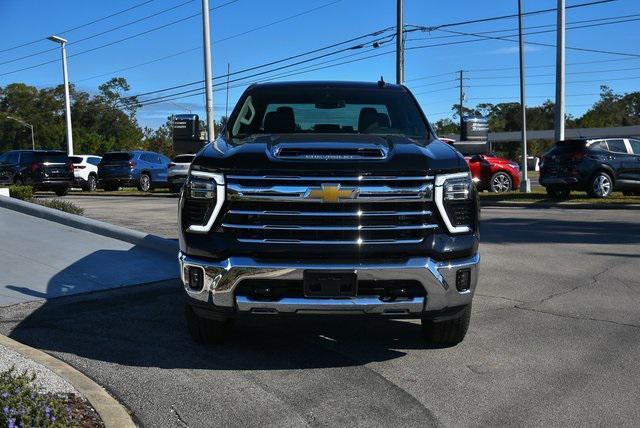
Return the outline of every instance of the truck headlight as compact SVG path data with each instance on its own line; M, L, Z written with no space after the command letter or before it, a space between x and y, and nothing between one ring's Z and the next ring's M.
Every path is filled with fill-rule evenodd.
M225 182L223 174L200 171L190 171L184 186L180 204L180 219L182 226L186 228L188 232L201 233L207 233L211 230L216 219L221 210L225 197Z
M466 233L472 230L475 223L476 209L475 200L473 197L473 189L474 184L468 171L463 173L444 174L436 176L435 189L435 199L436 205L447 228L452 233Z

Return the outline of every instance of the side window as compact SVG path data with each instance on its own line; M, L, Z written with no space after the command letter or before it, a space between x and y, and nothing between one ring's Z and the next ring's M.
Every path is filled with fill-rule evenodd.
M607 151L608 149L608 147L605 141L604 140L600 140L593 143L589 146L590 149L595 150L602 150Z
M152 155L151 155L147 153L144 153L140 155L140 159L146 162L152 163L153 162Z
M18 164L19 162L19 153L15 152L13 153L9 153L7 161L7 163L12 164Z
M623 139L612 139L607 141L609 147L609 151L619 153L627 153L627 149Z
M92 165L96 166L100 163L101 159L97 157L91 157L89 158L88 159L88 163L92 164Z
M637 155L640 155L640 140L632 139L630 139L628 140L631 146L632 152Z

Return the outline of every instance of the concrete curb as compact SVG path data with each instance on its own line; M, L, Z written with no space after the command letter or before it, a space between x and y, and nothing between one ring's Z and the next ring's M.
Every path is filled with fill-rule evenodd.
M534 202L526 201L521 202L509 201L502 201L482 202L482 199L480 203L482 208L487 207L499 207L522 208L548 208L571 209L583 209L612 210L625 209L640 210L640 204L610 204L605 202L603 203L573 203L569 202L559 203Z
M138 231L96 220L46 207L33 203L24 201L9 197L0 197L0 207L8 209L62 224L126 242L139 246L149 248L157 251L175 256L178 251L177 245L174 241Z
M114 427L134 427L136 426L125 407L116 400L102 387L85 375L68 364L44 352L16 341L6 336L0 334L0 344L15 351L47 368L70 383L82 396L88 400L98 413L107 428Z

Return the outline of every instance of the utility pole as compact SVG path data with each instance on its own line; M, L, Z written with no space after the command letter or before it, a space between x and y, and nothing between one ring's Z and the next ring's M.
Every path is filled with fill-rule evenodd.
M211 141L215 140L214 118L213 105L213 91L212 84L211 55L210 27L209 12L209 0L202 0L203 31L204 61L205 80L206 90L206 105L207 127L207 132L208 140Z
M521 129L522 149L522 175L520 191L524 193L530 193L531 189L530 182L528 178L528 165L527 160L528 156L527 151L527 131L525 91L525 52L523 32L522 0L518 0L518 14L519 36L519 58L520 80L520 101L522 113L522 125Z
M70 102L67 62L66 47L67 40L54 35L47 38L55 43L59 43L61 47L62 57L63 75L65 98L65 112L66 122L67 144L67 151L69 156L73 156L73 141Z
M463 107L464 95L463 78L464 80L463 74L463 70L459 70L459 107L460 129L460 139L462 140L464 122L463 119Z
M557 32L556 55L556 89L555 112L555 141L565 140L565 23L565 0L557 0Z
M227 66L226 86L226 95L225 114L225 120L228 120L228 114L229 94L229 83L230 67L230 63L228 63Z
M400 85L404 83L404 35L403 12L403 0L397 0L397 17L396 40L396 83Z

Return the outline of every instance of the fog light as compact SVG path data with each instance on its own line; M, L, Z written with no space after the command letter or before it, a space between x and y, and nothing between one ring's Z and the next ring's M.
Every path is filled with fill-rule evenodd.
M203 288L204 280L204 272L203 268L190 266L188 269L188 285L190 289L196 290L200 290Z
M456 276L456 287L458 291L467 291L470 287L471 273L471 269L462 269L457 271Z

